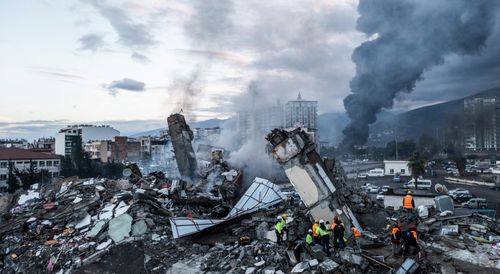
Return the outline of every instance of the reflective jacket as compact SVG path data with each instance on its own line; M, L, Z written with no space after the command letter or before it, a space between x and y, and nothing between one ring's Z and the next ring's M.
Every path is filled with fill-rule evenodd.
M400 227L396 227L392 229L391 236L391 241L395 243L399 243L402 235L401 236L401 232L399 228Z
M408 209L413 209L414 207L413 197L410 195L406 195L403 200L403 208Z
M311 243L312 245L313 240L313 236L312 238L311 234L307 234L306 237L306 243L310 245Z
M323 228L322 230L321 225L319 225L316 230L317 234L320 234L318 235L322 236L330 234L326 229L326 226L324 230Z
M316 232L317 228L318 226L319 228L319 224L315 223L314 224L312 227L313 235L315 237L319 236L320 235Z
M360 237L361 235L360 231L356 228L354 227L351 228L353 232L354 237L355 236L356 237Z
M280 234L281 234L284 227L284 222L282 221L278 221L275 225L275 230Z

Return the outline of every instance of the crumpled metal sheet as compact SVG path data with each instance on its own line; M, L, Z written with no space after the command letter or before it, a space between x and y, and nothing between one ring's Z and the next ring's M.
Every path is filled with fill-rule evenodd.
M240 216L251 213L276 204L282 201L285 196L281 191L278 186L263 178L256 177L253 182L242 197L236 204L227 216L222 219L192 219L184 217L170 218L170 222L172 229L173 237L176 238L194 234L208 228L227 221Z

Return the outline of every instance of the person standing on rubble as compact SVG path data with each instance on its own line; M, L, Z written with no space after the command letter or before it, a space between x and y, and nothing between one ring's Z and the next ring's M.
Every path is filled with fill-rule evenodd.
M415 227L411 228L409 228L411 229L405 233L405 235L404 242L405 240L404 251L403 256L406 257L413 246L414 249L414 254L416 254L419 258L421 249L417 241L417 234L416 229Z
M309 229L307 234L306 236L306 240L305 240L307 245L310 246L314 245L313 244L313 230L311 229Z
M328 231L324 220L320 220L319 225L317 228L316 232L320 235L320 243L323 248L323 250L329 257L331 254L330 252L329 237L330 239L329 235L330 233Z
M395 256L400 253L399 252L401 246L401 242L402 234L400 228L398 224L394 224L391 233L392 251L393 255Z
M284 221L282 217L283 216L278 216L275 225L275 231L278 245L279 244L281 244L283 240L283 239Z
M336 217L335 220L334 224L332 225L333 231L334 250L342 250L346 245L344 237L345 233L345 229L344 225L339 218Z
M321 220L317 219L314 222L313 227L312 225L313 238L313 242L314 244L318 244L320 243L320 239L319 234L315 231L317 231L317 227L319 226L319 221Z
M361 233L360 230L353 226L351 229L352 231L352 233L354 245L355 246L359 249L361 249L360 247L359 238L361 237Z
M410 217L413 212L415 205L414 200L412 196L412 192L410 191L408 191L406 196L403 199L403 209L405 210L406 214L406 218L408 221Z

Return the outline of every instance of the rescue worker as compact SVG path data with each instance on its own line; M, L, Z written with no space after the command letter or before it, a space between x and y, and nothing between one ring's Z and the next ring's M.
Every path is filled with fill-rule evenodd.
M324 220L320 220L319 225L317 228L317 234L321 235L320 236L320 243L323 248L323 251L329 256L331 255L330 251L329 240L329 233L325 224Z
M400 247L401 247L401 242L402 234L399 226L397 225L399 224L394 224L391 233L392 251L393 255L396 256L398 255Z
M357 228L353 226L352 229L351 227L353 238L354 244L359 250L360 248L360 246L359 239L357 238L361 237L361 232Z
M283 227L283 239L288 238L288 234L287 217L288 217L286 213L284 213L280 216L282 217Z
M404 240L405 242L404 253L402 254L406 257L407 256L409 252L411 247L415 248L414 249L414 254L415 254L420 257L420 252L421 250L419 245L417 241L417 233L415 228L410 228L410 230L406 232Z
M312 225L313 239L314 244L318 244L320 243L319 239L320 241L319 235L316 231L316 230L319 225L319 219L316 219L314 222L313 227Z
M283 234L284 224L282 216L278 216L275 225L275 231L278 245L279 244L281 244L283 240Z
M407 221L411 218L410 217L412 214L415 207L414 199L413 199L411 191L408 191L406 196L403 199L403 209L404 209L406 213L406 217Z
M308 246L312 246L313 244L313 230L311 229L309 229L307 234L306 237L306 243Z
M346 245L344 237L345 233L345 228L343 224L337 217L333 225L332 223L333 233L334 249L336 250L338 249L343 250L343 249Z

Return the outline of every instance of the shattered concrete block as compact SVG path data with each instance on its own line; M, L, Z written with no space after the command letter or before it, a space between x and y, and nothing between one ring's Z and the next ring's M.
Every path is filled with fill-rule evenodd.
M98 251L102 250L106 248L112 244L112 240L110 239L107 240L107 241L100 244L96 247L97 252Z
M108 228L108 234L110 237L115 243L120 241L127 237L129 237L132 225L132 222L133 218L128 214L125 213L111 220L110 220Z
M255 267L250 267L245 270L245 274L251 274L255 273L257 268Z
M87 226L91 224L91 217L88 213L82 220L75 225L75 229L80 229Z
M136 222L135 222L132 228L132 235L135 236L139 236L144 234L148 232L148 227L145 221L144 220L140 220Z
M307 262L302 262L298 264L294 266L294 267L291 271L291 273L302 273L310 268L309 263Z
M274 274L275 272L275 267L269 266L265 268L262 271L263 274Z
M456 270L454 266L450 263L441 263L440 266L440 270L442 274L456 274Z
M356 265L361 265L364 259L360 256L346 251L340 251L340 256L342 260Z
M266 262L263 260L260 261L255 263L254 262L254 266L258 267L263 266Z
M316 259L312 259L314 260L309 260L308 262L310 267L315 267L319 265L319 261Z
M319 264L319 268L322 273L333 273L340 265L331 259L328 259Z
M180 262L178 262L174 264L167 270L166 274L201 274L205 272L201 270L199 265L190 265Z
M101 220L96 223L95 224L91 230L86 234L86 236L91 238L95 237L100 233L102 229L105 225L107 222L105 220Z
M179 114L173 114L167 118L168 125L172 143L179 172L183 178L190 179L194 177L197 167L197 163L191 141L194 139L193 133L186 121L183 115Z

